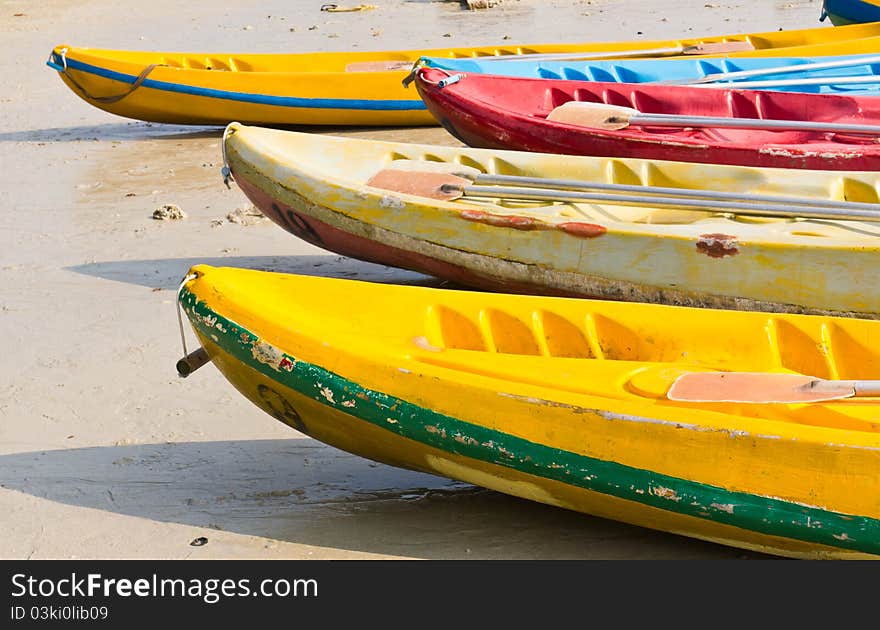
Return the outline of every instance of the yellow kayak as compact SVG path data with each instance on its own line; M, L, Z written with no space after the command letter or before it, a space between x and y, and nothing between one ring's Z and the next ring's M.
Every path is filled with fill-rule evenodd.
M880 315L880 296L875 283L880 262L880 174L873 172L811 171L557 155L371 141L261 128L232 123L224 136L224 153L235 183L265 215L296 236L334 253L436 276L464 286L500 291L605 298L692 306L873 317ZM433 195L445 183L476 188L488 177L490 197ZM534 190L533 186L547 183L573 190ZM534 193L551 194L551 200L523 200ZM755 212L789 212L789 216L751 215ZM512 187L506 182L523 178L529 185ZM855 218L834 219L841 211ZM573 192L577 184L588 192Z
M597 42L374 52L339 52L284 54L239 54L227 52L204 52L186 53L91 49L61 45L54 48L47 63L80 98L108 112L130 118L163 123L224 125L234 120L266 125L436 125L415 90L401 85L412 64L422 57L457 57L579 54L580 58L613 58L692 55L727 56L732 55L789 56L838 55L880 52L880 24L707 37L655 42Z
M392 285L199 265L191 269L179 291L179 303L210 360L239 392L276 419L320 441L371 460L439 475L544 503L636 525L766 553L805 558L877 558L880 545L880 398L835 389L841 379L871 379L880 374L880 321L703 309L646 304L460 291ZM701 380L742 373L765 384L746 393L758 399L747 402L699 402L700 392L675 387L689 378ZM808 402L765 402L792 394L776 382L793 378L835 386Z

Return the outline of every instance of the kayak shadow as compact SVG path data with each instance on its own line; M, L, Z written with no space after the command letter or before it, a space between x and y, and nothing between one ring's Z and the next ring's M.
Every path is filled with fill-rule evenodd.
M132 121L95 125L43 128L0 133L0 142L41 142L46 143L96 141L121 142L133 142L157 140L179 140L209 138L222 138L225 125L185 125ZM419 142L452 145L461 145L438 126L390 126L386 127L366 126L272 125L262 124L258 126L288 131L402 142Z
M342 256L326 254L319 255L206 257L124 260L95 262L65 267L69 271L113 281L143 286L157 290L176 290L189 269L194 265L201 264L221 267L233 267L275 272L351 279L367 281L444 288L460 288L440 279L418 273L366 262Z
M187 442L77 448L0 455L0 485L6 489L72 506L324 548L393 556L432 559L618 559L768 558L762 555L610 521L517 498L440 477L387 466L340 451L309 438L238 441ZM77 546L76 534L71 532L70 548Z
M178 140L192 138L222 137L224 126L197 126L151 123L134 121L96 125L64 127L55 127L0 133L0 142L60 142L105 141L119 142L153 140Z

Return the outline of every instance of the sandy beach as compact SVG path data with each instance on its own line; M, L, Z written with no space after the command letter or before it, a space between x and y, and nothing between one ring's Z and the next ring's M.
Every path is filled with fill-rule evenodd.
M764 556L553 508L438 477L392 468L345 453L297 433L252 406L210 364L185 380L176 375L175 363L182 353L174 293L190 265L201 263L390 282L437 285L432 278L340 257L300 241L266 219L232 222L227 215L251 206L235 185L228 190L221 181L220 127L191 127L135 122L100 111L77 98L44 63L53 45L175 51L288 52L403 49L486 44L634 40L819 27L820 2L712 2L689 0L505 0L487 11L467 11L457 2L376 0L377 9L350 13L321 13L318 0L268 0L255 9L241 3L1 0L0 29L7 53L0 61L5 90L0 95L0 231L0 326L4 339L0 370L0 557L7 559L249 558L262 559L736 559ZM407 129L315 129L317 133L453 145L460 143L439 127ZM180 221L153 220L153 210L164 204L178 205L187 215ZM191 546L201 536L208 544Z

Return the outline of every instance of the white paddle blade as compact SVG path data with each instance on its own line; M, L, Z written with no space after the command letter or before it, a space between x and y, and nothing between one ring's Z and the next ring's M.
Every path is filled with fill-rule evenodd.
M569 101L553 109L547 116L546 120L597 129L616 130L622 129L628 126L631 117L640 114L638 110L632 108L601 103L577 101Z
M837 388L834 381L822 381L811 376L782 373L718 372L693 372L679 376L673 383L666 396L669 400L685 402L724 403L808 403L842 399L854 396L855 391L851 383L843 382ZM818 381L824 386L818 388L810 387Z

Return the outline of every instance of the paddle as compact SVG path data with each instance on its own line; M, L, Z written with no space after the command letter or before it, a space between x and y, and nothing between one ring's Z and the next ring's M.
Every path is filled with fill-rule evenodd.
M694 78L665 80L652 82L652 84L675 85L692 85L724 81L731 81L758 76L775 75L797 72L822 70L880 63L880 56L870 56L835 61L798 64L776 67L716 73ZM832 80L835 77L827 77Z
M667 394L669 400L686 402L771 403L805 403L844 399L854 397L880 397L880 380L825 380L798 374L778 373L722 372L694 372L681 375L674 381Z
M822 77L812 77L759 81L744 81L731 84L697 84L691 87L705 88L750 89L778 89L787 87L817 85L839 86L854 85L875 85L880 83L880 76L868 75L864 76Z
M495 55L477 56L480 61L512 60L531 61L577 60L608 59L638 57L652 57L708 55L719 55L756 50L751 43L744 41L733 41L731 42L715 42L650 49L633 49L613 51L606 51L562 53L530 53Z
M529 53L494 55L490 54L484 55L474 54L474 58L484 61L507 60L511 59L528 61L547 60L581 60L638 57L656 57L682 55L686 56L724 54L754 50L754 46L748 42L740 41L738 42L718 42L653 49L635 49L615 51L605 51L574 53ZM369 71L396 71L413 67L413 61L381 60L366 62L353 62L345 66L345 70L350 72ZM467 55L458 55L459 58Z
M645 126L738 128L768 130L810 131L880 135L880 125L843 124L807 121L676 115L666 114L646 114L632 108L602 103L579 101L569 101L553 109L547 117L547 121L558 122L597 129L616 131L634 125Z
M452 201L464 197L570 202L594 201L620 205L685 208L713 212L733 211L737 214L758 216L880 221L880 205L874 204L764 195L754 195L662 187L639 186L495 175L473 175L474 169L457 165L446 166L459 172L443 172L437 167L423 171L411 170L417 167L383 169L366 182L368 186L444 201ZM612 191L612 195L592 191L596 190ZM501 186L495 184L515 184L512 186ZM533 187L520 186L527 183Z
M346 65L345 71L350 72L372 72L395 71L410 69L414 62L410 61L401 61L385 60L383 61L353 62Z

